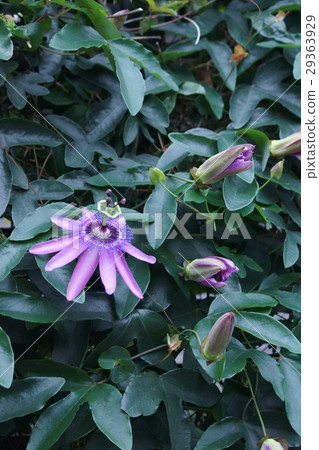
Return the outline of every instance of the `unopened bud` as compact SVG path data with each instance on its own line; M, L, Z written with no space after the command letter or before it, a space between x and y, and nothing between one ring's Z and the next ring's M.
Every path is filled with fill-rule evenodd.
M215 155L206 160L200 167L191 169L191 174L196 180L198 184L209 185L214 183L228 176L245 171L251 167L253 163L251 160L252 153L254 149L254 145L248 144L237 145Z
M280 158L287 156L301 156L301 132L299 131L283 139L279 140L274 140L270 141L269 151L271 156L275 157Z
M221 316L216 322L212 328L208 335L203 341L200 349L203 356L206 360L208 365L214 362L216 362L222 359L224 355L224 352L228 346L231 337L234 329L235 320L235 316L233 312L228 312Z
M149 170L149 177L152 184L155 185L161 182L165 181L165 174L159 169L155 167L151 167Z
M285 450L283 446L280 443L273 439L268 439L264 440L260 449L261 450Z
M273 178L280 179L282 175L284 164L284 160L281 160L272 167L270 171L270 177Z

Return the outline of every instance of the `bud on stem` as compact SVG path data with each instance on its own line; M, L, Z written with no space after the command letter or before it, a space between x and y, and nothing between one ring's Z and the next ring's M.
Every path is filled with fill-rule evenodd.
M202 342L200 350L203 356L206 360L208 365L214 362L216 362L222 359L224 355L224 352L228 346L231 337L234 329L235 320L235 316L233 312L229 312L221 316L215 323L207 337Z

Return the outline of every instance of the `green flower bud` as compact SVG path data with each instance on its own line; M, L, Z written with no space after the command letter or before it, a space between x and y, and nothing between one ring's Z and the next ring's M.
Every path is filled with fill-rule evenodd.
M234 329L235 320L235 316L233 312L228 312L221 316L215 323L207 337L202 342L200 350L203 356L206 360L208 365L214 362L216 362L222 359L224 355L224 352L228 346L231 337Z
M281 158L285 156L301 156L301 132L299 131L283 139L279 140L274 140L270 141L269 152L270 150L270 155L274 157Z
M284 164L284 159L280 161L273 166L270 172L270 177L273 178L280 179L282 175Z
M152 184L155 185L160 182L166 181L165 180L165 174L159 169L155 167L151 167L149 170L149 177Z

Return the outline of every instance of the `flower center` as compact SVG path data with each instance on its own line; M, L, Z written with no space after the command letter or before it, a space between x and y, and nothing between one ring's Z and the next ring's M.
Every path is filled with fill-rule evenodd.
M102 224L97 222L92 222L94 223L89 224L86 231L87 235L88 235L92 238L100 242L111 243L117 240L119 236L118 230L116 228L111 225L107 223L107 224L103 226Z

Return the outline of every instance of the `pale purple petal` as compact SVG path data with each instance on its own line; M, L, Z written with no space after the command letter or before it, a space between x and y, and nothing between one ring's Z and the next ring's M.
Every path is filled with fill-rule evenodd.
M93 274L98 264L99 258L99 252L97 248L91 247L83 252L80 257L77 263L70 280L68 287L66 296L67 300L71 300L75 299L85 286Z
M113 294L116 288L116 268L113 253L105 251L106 252L100 251L99 265L100 273L103 284L105 288L106 293L110 295Z
M46 271L52 271L53 269L61 267L67 264L77 258L87 247L87 245L81 245L80 247L76 246L75 247L73 243L68 246L62 250L50 259L46 265L45 268Z
M57 252L61 250L73 242L73 235L69 235L63 237L44 242L33 245L29 250L30 253L39 255L44 254L48 254Z
M126 243L123 247L123 250L130 255L142 261L144 261L148 263L153 264L156 262L156 258L154 256L148 255L143 252L131 244L130 243Z
M118 270L124 281L133 294L140 299L144 297L141 290L133 276L133 275L128 266L124 256L123 255L120 251L116 250L114 253L115 263Z
M87 221L87 220L89 221L93 221L94 219L94 214L88 210L86 209L82 211L82 220Z
M61 228L71 231L77 230L79 227L79 222L65 217L59 216L53 216L49 219L56 225Z

